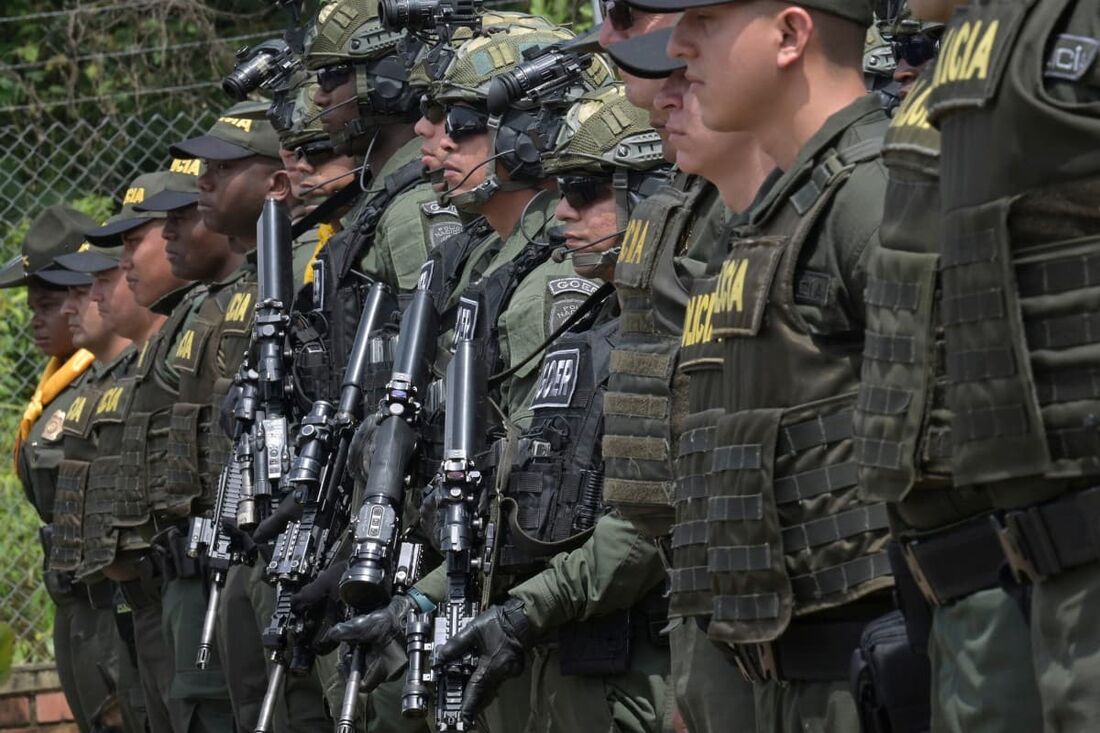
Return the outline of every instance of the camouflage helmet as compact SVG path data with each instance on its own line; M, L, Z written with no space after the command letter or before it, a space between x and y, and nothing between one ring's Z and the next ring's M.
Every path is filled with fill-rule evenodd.
M279 131L283 147L290 150L309 144L328 140L328 136L321 123L320 107L313 101L314 94L317 89L317 82L311 78L298 86L293 93L293 107L289 119L291 126L287 129Z
M882 32L881 27L877 24L869 27L866 32L863 56L863 72L868 75L891 78L896 65L891 45Z
M537 47L544 47L570 40L575 36L566 28L533 29L524 25L510 25L494 33L473 38L459 47L442 75L429 86L428 95L435 103L450 104L461 102L480 105L485 105L490 84L494 77L525 61L524 52ZM599 55L595 55L585 71L584 85L590 89L602 86L613 79L609 64Z
M314 70L341 62L364 63L393 54L404 35L386 30L380 22L378 12L379 0L335 0L321 7L304 56L306 68Z
M585 94L576 101L566 113L553 148L542 155L543 167L547 175L613 173L616 169L637 170L648 170L665 164L659 134L650 126L648 113L630 103L625 96L625 87L620 81Z

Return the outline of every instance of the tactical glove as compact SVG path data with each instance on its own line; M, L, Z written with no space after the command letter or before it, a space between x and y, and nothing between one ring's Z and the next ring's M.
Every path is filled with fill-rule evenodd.
M478 664L466 687L460 714L471 723L483 708L492 700L501 684L508 678L522 674L525 662L525 652L533 644L533 631L524 611L524 603L517 599L510 599L503 604L492 606L467 624L465 628L436 650L434 665L438 666L458 660L467 654L478 655Z
M347 642L364 645L374 650L382 650L392 641L404 642L406 621L410 611L419 612L420 608L415 601L404 595L397 595L392 598L387 606L365 615L361 615L332 627L325 635L323 642Z
M252 534L253 541L257 543L272 542L286 529L290 522L298 520L302 517L307 490L303 487L298 487L286 495L272 514L257 525Z

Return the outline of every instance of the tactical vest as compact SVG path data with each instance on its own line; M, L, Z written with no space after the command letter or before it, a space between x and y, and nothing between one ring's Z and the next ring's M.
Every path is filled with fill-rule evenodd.
M957 485L985 484L998 504L1016 505L1049 498L1067 490L1094 484L1100 469L1100 435L1094 419L1100 404L1100 317L1095 287L1100 280L1100 125L1095 3L1072 0L998 0L971 4L957 13L945 34L928 104L930 119L942 133L941 181L944 219L943 286L939 302L945 329L948 401L954 413L952 466Z
M78 393L66 411L62 429L62 444L65 457L58 467L57 494L54 512L52 544L47 562L51 571L77 571L83 557L85 507L93 463L99 454L98 428L105 422L97 418L96 409L103 395L116 385L136 355L136 350L131 346L124 350L117 359L94 376L90 370L79 387Z
M347 360L357 329L363 302L372 283L356 269L362 258L373 244L376 228L383 213L396 197L414 187L420 180L420 161L413 161L399 168L385 178L384 185L365 202L351 225L331 238L316 256L313 281L298 293L290 330L295 391L303 414L318 399L337 400Z
M622 308L619 339L611 356L608 390L603 403L606 424L603 442L605 465L605 499L644 532L653 536L666 535L673 518L670 509L674 481L673 462L684 427L686 391L686 377L675 376L687 292L680 283L673 259L682 255L683 244L694 222L719 204L714 187L699 177L682 175L638 204L624 234L622 249L615 268L616 291Z
M63 459L62 428L69 403L87 377L86 371L53 398L35 422L26 440L21 442L16 458L18 462L18 475L28 500L35 509L43 523L49 524L54 521L54 510L57 499L58 468Z
M504 571L513 573L525 568L536 569L559 552L568 552L580 546L590 535L597 520L603 513L603 464L600 441L603 430L603 405L613 344L618 328L618 319L610 319L579 333L571 330L552 342L543 359L531 408L535 412L531 425L519 437L501 506L502 534L497 562Z
M187 497L197 501L192 511L199 512L212 507L219 475L230 455L231 443L218 423L221 405L236 372L250 336L256 296L256 283L242 270L225 282L210 286L208 293L182 331L168 358L168 365L179 374L179 395L171 410L167 463L167 493L182 500Z
M201 484L180 485L170 480L169 460L169 436L174 406L179 398L179 376L169 368L173 355L186 345L187 327L206 296L207 290L204 285L193 285L186 291L161 328L148 342L141 352L133 370L134 392L124 426L117 484L119 498L116 519L120 526L140 526L151 519L160 527L189 515L191 500L201 492Z
M800 262L812 233L823 224L831 203L859 166L867 166L878 157L882 140L868 139L841 150L827 149L776 186L770 205L763 206L757 221L736 231L707 305L714 339L718 339L723 356L722 414L714 428L705 531L708 571L714 596L709 636L728 643L771 642L783 633L793 616L836 607L892 585L885 547L888 535L886 505L864 503L859 499L852 422L861 365L849 332L833 333L828 330L846 317L843 307L827 296L834 288L830 275L808 271ZM870 336L864 347L868 359L893 347ZM800 309L804 303L821 309L821 324L813 329ZM682 530L697 542L699 525Z
M77 576L83 578L94 574L113 563L118 549L119 528L140 526L148 517L148 504L143 493L128 490L124 493L118 483L125 422L130 412L137 384L134 373L142 353L149 345L148 341L143 349L134 351L118 369L115 381L105 387L95 403L87 403L92 409L89 430L96 440L96 453L88 468L82 529L83 535L83 554L76 572Z
M872 252L864 298L867 309L867 332L874 339L908 340L913 346L905 358L870 358L864 362L854 421L856 453L861 484L867 498L896 502L903 500L912 488L946 488L950 487L951 417L946 407L942 328L935 300L940 286L939 275L942 238L939 186L939 133L929 124L927 108L932 72L930 67L915 84L895 115L884 141L882 157L889 170L879 248Z

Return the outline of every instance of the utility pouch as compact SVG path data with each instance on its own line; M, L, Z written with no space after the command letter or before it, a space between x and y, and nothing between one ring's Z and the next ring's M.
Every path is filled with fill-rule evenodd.
M576 622L565 625L558 631L558 645L560 661L560 670L563 675L600 677L621 674L628 669L630 660L632 629L630 610L624 610L582 622Z
M910 646L903 617L900 611L893 611L870 622L863 632L859 648L852 655L850 680L860 717L862 733L925 733L930 728L930 665L928 657L913 652Z

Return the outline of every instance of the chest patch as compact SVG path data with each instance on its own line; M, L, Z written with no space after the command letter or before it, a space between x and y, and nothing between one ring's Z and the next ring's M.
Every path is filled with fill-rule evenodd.
M828 306L833 300L832 278L828 274L805 270L796 274L794 285L794 299L797 304L824 307Z
M985 5L970 5L959 11L950 24L941 43L941 51L937 60L929 106L934 119L940 112L959 107L982 107L995 96L1019 31L1032 2L998 2Z
M631 219L628 223L623 236L619 262L626 264L637 264L641 262L651 223L647 220Z
M98 422L122 422L128 413L133 394L133 380L127 380L126 382L116 385L104 391L94 408L93 419Z
M773 239L740 240L731 247L731 253L723 263L716 284L711 305L713 324L719 337L755 335L759 330L779 261L783 251L781 243Z
M65 421L66 412L60 409L56 409L49 415L44 426L41 436L44 441L51 442L55 442L59 440L62 434Z
M93 411L100 395L98 391L92 390L87 390L76 397L71 404L65 414L63 430L66 434L81 436L86 435L86 429L90 422Z
M1100 41L1094 38L1065 34L1060 34L1052 47L1044 69L1044 77L1077 82L1082 78L1095 61L1100 47Z
M578 349L566 349L549 353L544 359L532 404L533 409L556 407L560 408L569 407L575 392L580 364L580 353Z
M171 363L176 369L189 374L196 374L209 334L209 328L199 325L194 325L183 330L171 353Z
M562 278L552 279L548 281L548 288L552 297L556 297L568 293L576 293L586 297L591 295L596 292L597 286L592 282L584 278L576 277L571 278Z
M478 301L465 297L461 297L457 308L454 332L454 342L472 340L475 334L479 305Z
M244 333L250 330L253 313L253 293L249 291L241 291L233 294L228 304L223 318L222 331L230 333Z
M432 247L436 247L452 237L457 235L463 231L462 223L456 221L454 222L441 222L429 224L429 239Z

